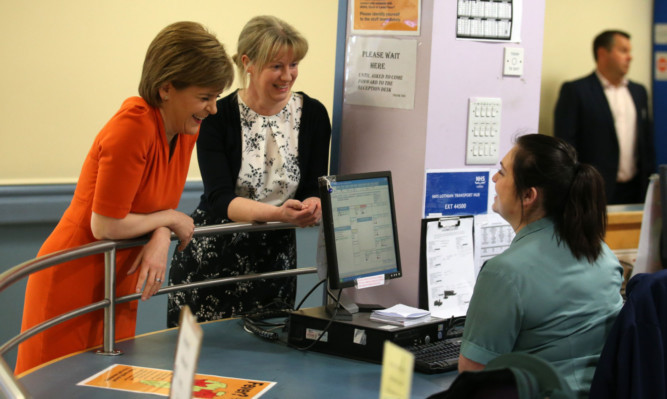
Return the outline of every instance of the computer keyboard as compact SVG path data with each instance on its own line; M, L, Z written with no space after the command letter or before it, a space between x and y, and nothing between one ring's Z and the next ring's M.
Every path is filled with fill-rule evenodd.
M458 361L461 342L460 338L453 338L432 342L425 344L415 345L404 348L415 355L415 361L414 365L415 371L428 374L440 373L458 369Z

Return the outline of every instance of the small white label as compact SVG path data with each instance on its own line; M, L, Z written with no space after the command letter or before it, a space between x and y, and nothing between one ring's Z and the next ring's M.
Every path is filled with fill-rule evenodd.
M308 328L306 330L305 338L309 340L313 340L314 341L318 339L322 333L322 330L319 330ZM328 332L325 332L322 337L322 338L318 340L321 342L328 342Z
M362 345L366 345L367 341L367 338L366 331L362 329L355 329L354 332L353 342L356 344Z
M654 43L657 44L667 44L667 24L663 23L656 23L654 27Z
M357 279L356 282L356 288L359 289L378 286L385 284L385 277L384 273L379 275L366 277Z

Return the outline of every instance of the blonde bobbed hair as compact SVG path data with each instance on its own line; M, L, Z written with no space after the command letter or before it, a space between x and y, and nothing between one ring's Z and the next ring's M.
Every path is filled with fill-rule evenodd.
M273 16L264 16L253 17L244 27L239 36L237 47L237 54L232 57L238 72L242 87L247 87L246 70L241 58L243 54L247 56L252 64L260 71L285 51L291 50L294 58L293 62L299 62L304 58L308 50L308 42L299 32L286 22Z

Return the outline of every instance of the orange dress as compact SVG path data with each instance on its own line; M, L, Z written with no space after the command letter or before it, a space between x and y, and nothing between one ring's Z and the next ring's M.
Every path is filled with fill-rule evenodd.
M38 257L60 250L75 247L95 241L90 226L92 212L114 218L123 218L129 213L148 213L177 207L184 187L196 136L179 134L171 159L161 114L139 97L131 97L124 102L120 109L103 128L96 138L85 160L71 203L53 232L40 249ZM100 254L72 261L35 273L29 277L26 290L22 324L22 331L60 314L104 299L104 255ZM101 345L103 340L103 310L98 310L62 323L30 338L19 345L16 369L17 374L43 363L70 353ZM139 271L126 275L142 247L118 251L116 257L117 297L134 293ZM134 336L136 323L137 300L116 305L116 339Z

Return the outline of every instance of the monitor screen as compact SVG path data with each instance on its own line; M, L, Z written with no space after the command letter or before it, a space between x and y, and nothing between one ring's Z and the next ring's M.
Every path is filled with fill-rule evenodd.
M401 277L401 268L391 175L390 171L356 174L319 177L319 184L322 207L322 220L325 244L329 285L333 290L354 286L356 281L361 278L382 275L387 279Z

